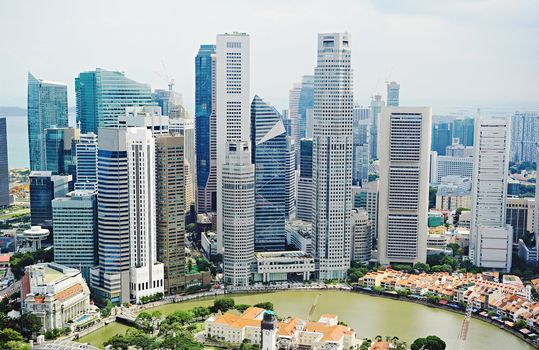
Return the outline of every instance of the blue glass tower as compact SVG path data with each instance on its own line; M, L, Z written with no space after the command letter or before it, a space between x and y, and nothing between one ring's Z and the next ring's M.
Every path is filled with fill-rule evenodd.
M307 137L306 135L307 121L307 109L314 109L314 76L310 75L305 75L307 76L303 76L300 96L298 104L298 110L300 117L298 128L299 128L298 135L299 139Z
M446 123L440 123L438 124L433 124L432 129L432 143L431 147L432 151L437 151L438 155L442 155L442 156L446 154L446 147L452 144L452 131L450 128L450 124Z
M10 202L9 197L10 196L9 189L9 175L8 164L7 141L7 137L6 118L0 118L0 208L4 207L9 206Z
M203 195L208 179L210 172L210 144L211 140L210 133L210 120L212 112L212 100L213 96L212 91L212 71L213 67L212 58L216 50L216 45L201 45L195 60L195 131L197 178L197 186L199 194ZM205 206L204 201L200 201L200 206Z
M37 79L30 73L28 73L28 99L27 103L28 111L28 129L30 170L45 170L46 166L45 137L45 129L49 128L54 125L57 127L68 127L68 121L67 87L65 84Z
M149 85L139 83L126 77L123 72L109 71L98 68L94 71L83 72L75 79L76 99L77 104L76 109L77 123L80 123L81 132L84 133L92 132L97 134L100 127L115 127L118 122L118 116L125 114L125 107L137 106L154 105L152 101L152 93Z
M285 249L286 241L285 225L286 213L286 183L288 148L286 131L280 114L275 108L265 102L256 94L251 105L251 127L252 149L255 166L255 251L281 251Z

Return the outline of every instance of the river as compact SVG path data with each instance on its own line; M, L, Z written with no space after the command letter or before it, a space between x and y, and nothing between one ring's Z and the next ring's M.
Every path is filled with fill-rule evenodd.
M304 319L308 319L309 313L314 303L316 303L312 316L312 320L317 320L320 315L326 313L337 314L340 321L344 321L355 330L360 338L368 337L372 339L378 335L384 335L396 336L410 344L416 338L431 335L436 335L442 338L447 344L447 350L454 349L463 319L463 315L446 311L409 302L400 301L343 291L288 291L281 292L233 296L236 303L251 304L266 301L274 303L276 313L280 316L297 316ZM496 349L513 350L530 350L534 348L505 331L483 321L472 319L470 325L467 342L465 349L476 350L492 350ZM200 300L174 304L170 304L155 308L161 311L166 315L177 310L185 310L201 305L212 305L212 300ZM125 330L114 324L108 326L81 339L81 341L101 345L106 335L109 336L116 327L120 331Z

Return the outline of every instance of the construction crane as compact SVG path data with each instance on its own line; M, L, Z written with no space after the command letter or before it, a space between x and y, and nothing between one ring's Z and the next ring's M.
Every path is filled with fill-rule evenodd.
M473 310L473 305L474 301L473 299L468 301L464 317L459 336L457 340L456 346L456 350L464 350L467 337L469 329L469 326Z

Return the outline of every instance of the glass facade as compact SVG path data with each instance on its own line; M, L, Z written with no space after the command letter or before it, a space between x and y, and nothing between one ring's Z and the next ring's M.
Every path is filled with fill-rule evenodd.
M459 143L465 146L473 146L474 140L474 118L466 118L464 119L458 119L454 120L452 124L453 136L455 138L459 137Z
M443 157L446 153L446 147L452 144L452 131L450 128L450 124L446 123L440 123L438 124L434 124L432 128L432 143L431 150L436 152Z
M298 110L300 117L298 124L298 139L307 137L306 133L307 123L307 109L314 109L314 76L310 75L305 75L307 76L303 76L300 95L298 105Z
M216 45L201 45L198 53L195 59L195 114L196 121L195 125L196 145L197 185L199 192L206 186L210 170L210 118L212 111L212 55L215 54Z
M75 147L79 137L78 129L72 128L49 128L45 130L46 158L46 170L51 171L53 175L62 174L68 174L75 176L75 168L76 164L75 155Z
M287 136L281 116L275 108L264 102L260 97L255 96L251 105L251 127L252 149L255 166L255 251L281 251L285 249L286 241L285 225L287 196L286 183L288 169L287 162L289 155Z
M9 175L8 164L7 141L7 137L6 118L0 118L0 208L4 207L9 205Z
M41 226L45 228L52 229L52 205L51 201L56 198L65 196L69 190L70 176L57 176L48 171L34 171L30 173L30 199L31 221L31 226Z
M125 114L125 107L138 106L153 105L150 86L145 84L139 83L126 77L123 72L109 71L98 68L95 71L83 72L75 79L77 123L80 123L81 132L85 133L92 132L97 134L100 127L116 126L118 123L118 116Z
M30 170L46 170L46 162L45 129L55 126L60 128L68 126L67 86L65 84L41 80L28 73L28 99L27 103L28 123L29 152L30 166Z

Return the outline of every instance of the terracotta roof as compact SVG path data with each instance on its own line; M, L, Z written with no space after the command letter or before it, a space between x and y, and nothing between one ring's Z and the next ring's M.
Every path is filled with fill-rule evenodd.
M64 300L69 298L72 296L82 292L83 288L81 284L80 283L72 286L56 294L55 296L57 300Z
M370 349L373 350L388 350L390 349L390 345L389 342L375 342L371 347Z

